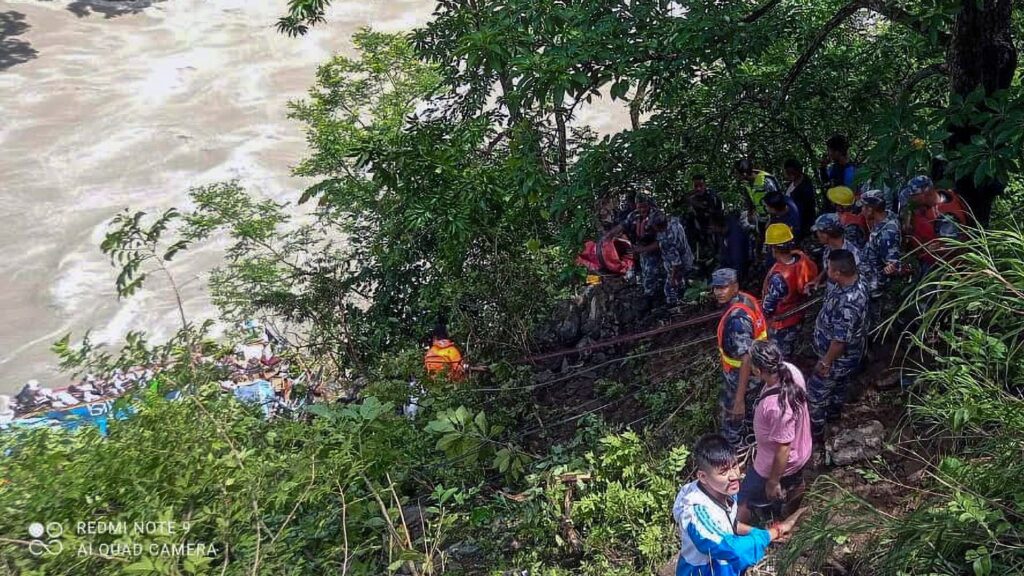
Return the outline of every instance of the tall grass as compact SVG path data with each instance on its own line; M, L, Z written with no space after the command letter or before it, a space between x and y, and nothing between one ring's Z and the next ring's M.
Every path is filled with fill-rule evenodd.
M889 457L922 468L920 476L909 480L904 472L890 471L880 476L905 504L898 510L882 509L830 479L820 479L809 497L815 512L788 554L790 562L800 555L821 569L837 545L850 543L855 552L845 559L849 573L906 575L929 574L1024 574L1024 368L1024 336L1024 232L1012 218L997 230L971 230L966 239L953 244L956 256L941 264L908 296L899 312L915 315L912 330L903 334L911 352L928 359L919 367L918 383L908 402L906 426L912 441L893 441L889 446Z

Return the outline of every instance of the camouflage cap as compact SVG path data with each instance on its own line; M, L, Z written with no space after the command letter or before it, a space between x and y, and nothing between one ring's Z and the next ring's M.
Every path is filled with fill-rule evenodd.
M921 175L911 179L907 186L910 190L910 194L911 196L919 194L926 191L934 185L932 180L929 176Z
M887 206L885 196L882 190L874 189L865 192L861 195L860 202L864 205L870 206L874 208L883 207Z
M711 287L724 287L738 282L738 276L736 270L729 268L721 268L716 270L712 273L711 282Z
M814 231L841 230L843 227L838 217L835 213L825 213L818 217L810 229Z

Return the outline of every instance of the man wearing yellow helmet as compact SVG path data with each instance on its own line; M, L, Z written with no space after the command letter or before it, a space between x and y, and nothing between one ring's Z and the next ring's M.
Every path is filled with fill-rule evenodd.
M852 189L846 186L831 187L827 192L828 199L835 207L835 211L844 229L846 240L853 244L859 249L863 248L867 235L867 226L864 216L856 210L856 196Z
M811 258L797 248L792 230L787 224L775 223L768 226L764 243L771 248L775 262L765 278L762 293L762 309L768 321L769 337L780 349L785 357L791 357L798 341L803 314L791 312L806 301L805 287L818 277L818 268Z

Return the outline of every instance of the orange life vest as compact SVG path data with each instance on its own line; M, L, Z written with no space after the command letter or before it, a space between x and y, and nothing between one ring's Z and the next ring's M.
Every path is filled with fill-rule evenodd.
M933 209L924 207L916 209L913 213L911 221L912 236L911 242L914 249L928 245L938 239L935 228L935 221L947 214L951 215L962 225L967 224L967 212L959 196L951 190L940 192L948 197L948 201L941 203ZM917 252L918 259L926 263L934 263L937 259L925 248Z
M598 241L595 255L600 264L602 269L613 274L625 274L633 265L633 256L630 254L631 244L628 239L622 237L613 239L602 239Z
M802 251L797 251L795 260L791 263L785 264L777 260L764 280L762 295L767 293L769 280L774 273L779 273L787 287L787 295L778 303L774 314L779 317L802 304L807 298L803 291L804 287L818 276L818 266ZM787 328L798 325L803 320L803 313L798 313L779 320L770 320L770 327L776 330Z
M866 219L863 213L855 213L851 211L837 212L838 219L844 228L853 225L859 227L866 238L868 233L868 229Z
M464 376L461 353L454 343L446 339L435 339L425 355L424 362L427 373L434 376L446 374L449 380L456 381L462 380Z
M753 326L753 340L767 340L767 325L758 300L753 296L742 291L738 293L737 301L732 302L720 319L717 331L718 345L723 368L727 372L738 368L742 365L742 361L728 356L724 349L724 333L727 322L734 311L739 310L744 312L751 318Z

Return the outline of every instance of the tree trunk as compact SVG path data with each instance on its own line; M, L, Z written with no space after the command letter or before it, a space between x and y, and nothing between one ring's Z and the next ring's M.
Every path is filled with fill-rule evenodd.
M634 131L640 130L640 119L641 109L643 105L649 83L649 78L644 78L639 84L633 99L630 103L630 116L631 126Z
M555 108L555 115L558 143L557 157L558 171L561 176L567 173L567 134L566 111L564 107L559 106Z
M961 0L961 8L954 23L952 39L947 55L952 94L966 96L981 86L988 96L999 90L1009 88L1018 64L1018 54L1013 42L1011 23L1013 0ZM993 180L986 180L976 185L972 174L956 181L956 190L972 209L978 222L983 225L989 224L994 199L1004 191L1005 185ZM950 125L951 135L946 144L948 151L969 142L972 136L978 133L978 126L968 125Z

